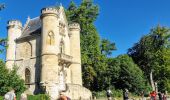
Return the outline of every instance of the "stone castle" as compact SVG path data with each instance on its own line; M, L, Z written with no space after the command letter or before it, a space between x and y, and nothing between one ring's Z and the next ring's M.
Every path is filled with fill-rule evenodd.
M92 95L90 91L82 86L81 58L80 45L80 27L78 23L74 23L68 24L64 10L62 6L58 7L52 7L42 8L40 16L32 19L28 18L26 23L23 28L21 22L17 20L13 20L9 21L7 26L8 34L8 43L7 41L8 46L6 56L6 64L7 68L11 69L14 65L18 66L18 74L25 80L25 84L27 87L27 92L32 94L36 94L44 92L48 93L51 99L52 100L56 100L59 96L59 92L63 92L72 99L76 100L81 99L87 100L91 99Z

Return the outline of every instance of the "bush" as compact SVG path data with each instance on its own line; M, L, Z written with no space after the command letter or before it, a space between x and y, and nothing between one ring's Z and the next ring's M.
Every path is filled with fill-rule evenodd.
M5 64L1 59L0 61L0 95L2 96L9 91L9 90L14 89L17 95L18 95L25 91L26 87L25 88L24 80L21 79L19 75L17 75L17 69L15 66L14 69L10 71L6 68Z
M38 95L28 95L27 100L50 100L50 97L48 95L44 94L40 94ZM20 96L16 96L18 97L15 99L20 100ZM0 100L3 100L3 96L0 96Z
M121 93L123 93L122 90L117 90L113 89L111 90L112 92L112 97L122 97L123 94ZM106 91L103 91L95 92L94 91L92 92L94 97L95 95L97 98L104 97L108 97L106 95Z
M0 96L0 100L3 100L3 96Z
M114 97L122 97L123 94L121 93L123 93L122 90L112 90L113 96Z
M29 95L27 100L50 100L50 97L48 95L44 94L40 94L38 95Z

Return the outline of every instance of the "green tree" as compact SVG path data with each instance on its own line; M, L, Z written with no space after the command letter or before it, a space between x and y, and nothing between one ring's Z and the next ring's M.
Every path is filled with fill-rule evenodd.
M115 88L119 89L123 89L127 88L128 89L132 92L137 93L141 93L139 92L146 90L144 91L148 91L148 85L146 83L146 79L145 81L144 75L141 69L133 62L132 58L127 55L121 55L117 57L113 60L112 64L109 69L113 72L117 74L113 74L109 77L112 77L111 84L114 84Z
M83 85L91 90L95 91L99 91L104 89L107 87L108 81L107 77L105 77L107 74L107 65L108 67L107 60L107 55L110 55L113 49L114 51L115 49L115 44L110 42L109 40L103 39L100 43L100 38L96 28L94 24L95 19L96 20L99 13L99 7L93 3L93 0L82 0L81 4L78 7L72 0L66 12L67 18L69 23L76 22L80 24L81 30L80 39L81 37L81 57L82 65L83 81ZM102 54L101 52L102 50Z
M113 50L117 50L116 49L115 43L111 43L110 41L106 39L102 39L101 42L100 46L101 52L101 54L103 54L107 56L107 55L111 55Z
M6 43L7 39L3 38L0 38L0 46L4 47L3 48L1 50L0 48L0 53L1 53L6 49L4 49L5 46L6 48ZM0 11L5 8L5 4L0 3Z
M93 1L91 0L83 0L79 7L77 7L73 1L70 4L70 5L67 10L66 14L68 19L70 23L72 22L76 22L80 24L81 28L81 32L80 36L81 40L81 53L82 59L81 57L82 64L83 80L84 86L92 90L94 89L92 85L93 85L94 81L95 78L97 74L96 71L98 69L100 69L98 65L101 65L99 64L98 64L101 57L100 56L100 47L99 49L100 39L98 33L94 25L94 21L96 20L98 13L98 6L93 4Z
M67 18L67 19L69 23L74 22L76 22L78 14L77 16L77 8L76 4L72 1L71 1L68 8L66 12L67 16L70 16L68 17Z
M25 91L26 88L24 84L24 80L20 79L20 78L17 74L17 70L15 67L14 69L10 71L7 69L6 70L5 64L1 59L0 62L0 95L3 95L9 91L9 89L13 88L14 90L15 88L16 93L19 94Z
M133 59L140 67L144 72L147 77L148 81L150 78L150 81L153 89L154 87L153 81L154 80L154 81L158 83L158 85L162 84L162 82L166 82L163 80L170 79L169 74L170 74L169 67L170 66L167 55L169 55L169 40L170 36L169 32L169 28L157 26L156 28L151 29L150 33L149 34L142 37L139 42L135 44L132 48L129 49L128 53ZM165 90L162 88L167 88L165 87L161 87L160 90ZM153 79L152 81L152 79L151 75L152 77L153 75ZM158 87L160 87L159 85Z

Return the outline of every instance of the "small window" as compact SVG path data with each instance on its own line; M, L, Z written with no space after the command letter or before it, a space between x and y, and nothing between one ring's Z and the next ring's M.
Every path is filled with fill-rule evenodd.
M54 37L54 33L53 32L49 32L48 35L47 40L47 44L52 45L54 45L55 41Z
M29 85L31 82L31 74L29 69L27 67L25 70L25 84L28 85L29 88L31 86Z

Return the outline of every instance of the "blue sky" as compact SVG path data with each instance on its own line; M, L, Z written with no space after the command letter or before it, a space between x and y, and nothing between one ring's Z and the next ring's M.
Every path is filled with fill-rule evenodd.
M116 43L117 50L113 52L113 57L114 57L120 54L124 54L126 53L128 48L132 47L134 43L136 43L141 37L149 32L151 28L159 24L165 26L170 26L170 0L94 0L95 3L99 5L100 9L100 13L95 23L96 26L101 38L105 38L110 40L111 41ZM64 7L68 7L68 5L71 0L1 0L0 2L6 4L6 9L0 12L0 37L6 37L6 24L8 20L13 19L18 19L24 24L28 15L32 18L40 15L40 12L41 8L53 5L57 5L61 2L62 3ZM75 4L80 4L81 0L73 0L77 3ZM2 54L1 53L0 58L4 58L6 54Z

